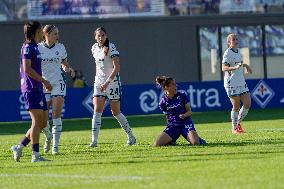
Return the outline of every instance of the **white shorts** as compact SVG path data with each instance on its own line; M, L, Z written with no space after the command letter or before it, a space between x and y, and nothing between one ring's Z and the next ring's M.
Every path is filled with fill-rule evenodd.
M120 80L118 76L116 76L114 80L110 82L105 92L100 90L100 86L101 84L95 82L94 85L94 90L93 97L104 97L110 100L115 101L120 101L121 96L122 92L121 89L121 85Z
M44 91L45 95L46 101L51 101L51 98L55 96L56 98L56 96L60 96L65 97L66 95L66 83L63 81L58 81L60 82L52 85L52 90L50 91Z
M246 93L249 93L249 88L248 90L247 84L246 84L242 86L232 87L225 87L226 92L229 97L235 96L239 96Z

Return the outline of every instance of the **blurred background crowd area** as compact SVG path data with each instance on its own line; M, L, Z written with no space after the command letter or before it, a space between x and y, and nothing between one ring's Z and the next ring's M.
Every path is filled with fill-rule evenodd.
M284 13L284 0L0 0L0 21L22 20L29 19L39 16L42 18L52 18L60 16L63 17L74 16L82 18L83 17L101 17L106 16L110 17L133 16L166 16L170 15L174 16L197 15L224 14L231 14L250 13L254 14L271 13Z

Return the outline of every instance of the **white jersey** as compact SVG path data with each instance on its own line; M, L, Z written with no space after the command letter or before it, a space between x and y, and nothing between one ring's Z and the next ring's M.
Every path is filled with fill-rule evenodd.
M119 53L113 43L109 43L109 48L108 53L105 57L104 49L103 47L99 47L98 43L95 43L92 47L91 49L93 56L95 60L96 66L96 70L95 83L98 84L103 84L108 78L110 76L113 69L113 64L111 58L116 57L114 56L119 56Z
M230 71L225 71L224 74L224 87L234 87L247 85L246 84L244 76L244 70L242 66L239 69ZM243 64L242 57L239 51L235 52L230 48L228 48L224 53L223 57L222 64L228 65L229 67L233 67L237 65L238 64Z
M63 75L61 68L61 64L63 60L67 58L67 53L64 45L60 43L55 43L53 46L49 47L43 42L42 42L38 44L38 48L40 52L42 60L41 69L42 67L42 77L47 80L52 84L56 84L65 80L65 78Z

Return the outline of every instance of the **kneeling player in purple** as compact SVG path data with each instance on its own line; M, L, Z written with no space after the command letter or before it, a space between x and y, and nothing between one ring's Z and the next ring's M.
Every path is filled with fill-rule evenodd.
M160 135L156 140L154 146L158 147L168 145L176 142L181 134L190 144L195 145L205 145L206 141L200 138L197 133L195 129L194 124L191 118L191 114L192 114L188 97L185 93L178 91L177 90L176 82L173 78L164 76L157 76L156 80L156 84L161 87L165 94L163 96L159 104L160 107L166 116L167 120L167 127Z

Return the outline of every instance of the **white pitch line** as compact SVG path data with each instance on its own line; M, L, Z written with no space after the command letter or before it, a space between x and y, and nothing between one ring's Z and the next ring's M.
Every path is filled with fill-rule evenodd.
M257 128L254 130L259 131L284 131L284 128ZM225 128L223 129L204 129L199 131L204 132L216 132L225 131L229 130L230 132L230 128Z
M151 177L135 176L97 176L79 175L73 175L55 174L10 174L6 173L8 174L0 174L0 177L38 177L61 178L65 178L82 179L92 179L109 180L107 181L114 180L138 180L151 179Z

